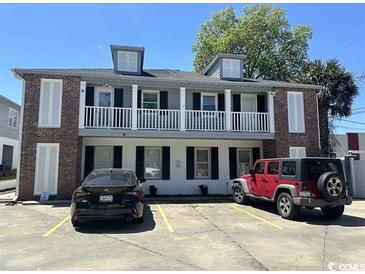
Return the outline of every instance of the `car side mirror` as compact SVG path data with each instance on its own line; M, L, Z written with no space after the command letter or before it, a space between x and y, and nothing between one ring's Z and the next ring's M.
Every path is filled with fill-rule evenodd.
M255 171L252 169L250 169L249 172L251 176L254 176L255 175Z
M146 182L146 179L144 178L138 178L138 180L141 184L142 183Z

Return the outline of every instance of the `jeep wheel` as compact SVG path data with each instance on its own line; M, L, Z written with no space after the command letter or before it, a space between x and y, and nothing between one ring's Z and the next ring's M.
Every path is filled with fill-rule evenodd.
M284 193L280 193L277 199L277 208L279 213L283 218L288 219L295 219L299 214L300 210L298 206L294 204L293 200L290 194L283 192Z
M332 172L326 172L321 175L318 180L317 185L319 191L322 195L322 197L328 201L335 201L341 198L342 197L345 190L345 185L344 180L338 173Z
M245 195L241 186L235 186L233 190L233 197L235 202L239 204L247 204L249 201L249 197L245 196Z
M344 210L345 206L343 205L339 205L341 206L331 207L322 207L321 210L324 216L330 218L337 218L343 215Z

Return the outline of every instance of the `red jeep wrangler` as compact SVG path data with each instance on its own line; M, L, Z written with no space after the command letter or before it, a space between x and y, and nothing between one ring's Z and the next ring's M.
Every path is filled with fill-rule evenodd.
M311 209L315 207L320 207L323 214L328 217L335 218L341 216L344 211L344 205L350 205L352 200L348 193L348 185L345 181L343 167L340 159L322 158L280 158L276 159L267 159L255 161L254 170L250 170L250 174L244 174L239 178L235 179L232 185L234 201L240 204L247 204L251 198L255 198L275 202L279 213L283 218L290 219L296 218L300 212L300 207L304 206Z

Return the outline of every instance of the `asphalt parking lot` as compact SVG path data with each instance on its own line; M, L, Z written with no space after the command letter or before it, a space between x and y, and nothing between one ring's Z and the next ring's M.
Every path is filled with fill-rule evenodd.
M294 221L285 220L276 214L274 207L270 204L256 202L249 206L243 206L228 202L171 204L173 203L150 204L146 206L144 224L106 223L99 223L88 225L76 232L69 221L69 209L67 205L23 205L7 206L0 204L0 270L322 270L337 269L344 265L359 265L365 263L365 201L355 201L352 205L346 208L344 216L336 220L325 220L318 210L304 210L301 219Z

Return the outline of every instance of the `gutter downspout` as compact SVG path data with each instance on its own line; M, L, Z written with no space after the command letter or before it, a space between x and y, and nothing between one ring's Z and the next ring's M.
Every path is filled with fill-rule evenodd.
M321 88L320 92L316 93L316 100L317 116L317 124L318 138L319 150L321 150L321 139L320 130L319 113L319 96L322 91L322 90Z
M16 203L18 199L19 195L20 176L21 162L22 141L23 123L24 110L25 92L25 80L18 74L13 70L12 70L14 75L17 79L22 81L22 92L21 107L20 116L19 131L19 135L18 142L19 140L18 149L18 157L16 181L16 188L15 197L13 198L13 202Z

